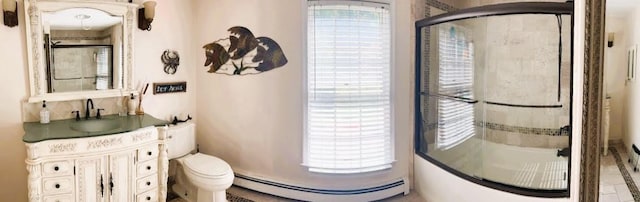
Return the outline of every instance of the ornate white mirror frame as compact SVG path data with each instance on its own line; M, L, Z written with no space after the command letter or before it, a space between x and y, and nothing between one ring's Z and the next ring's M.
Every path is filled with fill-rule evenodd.
M65 0L24 0L24 8L26 27L27 55L29 72L30 92L30 96L27 102L55 101L74 100L92 98L96 98L115 97L135 93L133 83L133 66L134 62L133 37L135 13L140 5L128 3L124 0L81 1ZM91 8L101 10L115 16L123 16L123 48L122 53L123 57L123 76L124 80L121 88L117 89L90 91L47 93L44 51L42 47L44 48L42 22L42 12L50 12L62 10L71 8Z

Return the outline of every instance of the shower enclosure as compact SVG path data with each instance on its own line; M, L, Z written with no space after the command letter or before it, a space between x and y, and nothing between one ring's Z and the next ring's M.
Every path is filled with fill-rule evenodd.
M528 196L549 197L567 197L569 192L569 175L572 98L572 39L573 3L541 2L526 2L489 5L450 12L418 21L416 25L415 144L416 153L430 162L464 179L492 188Z

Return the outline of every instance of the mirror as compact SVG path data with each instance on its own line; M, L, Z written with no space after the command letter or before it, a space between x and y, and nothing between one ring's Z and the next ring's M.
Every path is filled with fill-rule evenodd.
M122 0L107 0L95 2L70 2L58 0L30 0L25 2L25 10L27 21L27 40L31 94L29 102L74 100L79 99L113 97L134 93L132 84L133 44L132 34L134 14L139 5L127 3Z
M71 8L53 12L43 12L42 16L44 39L45 63L46 67L47 93L117 89L122 87L121 80L122 58L121 54L122 46L122 16L114 16L100 10L88 8Z

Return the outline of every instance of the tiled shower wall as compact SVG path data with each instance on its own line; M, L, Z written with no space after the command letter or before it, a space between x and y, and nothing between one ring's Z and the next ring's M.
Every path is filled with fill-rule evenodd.
M475 98L479 100L522 105L562 105L562 108L529 108L492 105L481 103L476 104L476 121L478 126L486 126L477 134L483 134L482 138L497 143L527 147L554 148L561 148L568 147L568 128L560 129L569 124L570 96L570 38L571 20L569 16L562 17L563 39L561 73L561 99L557 101L558 69L558 23L555 15L511 15L509 16L491 17L482 22L476 21L468 25L476 37L473 42L475 55ZM431 16L461 8L465 8L498 3L516 2L501 0L460 0L444 1L427 0L426 17ZM429 103L426 107L434 111L434 103ZM428 57L428 49L423 58ZM428 44L431 39L427 39L424 43ZM432 74L430 79L435 79Z
M562 58L559 58L559 37L558 18L553 15L510 15L510 16L486 18L486 46L476 46L476 52L484 52L483 70L478 72L485 73L483 82L485 86L483 100L495 102L526 105L562 105L562 108L535 108L513 107L494 105L484 105L484 122L508 126L507 129L527 128L536 129L544 129L548 131L557 131L570 124L569 117L570 113L571 39L571 17L566 15L561 17L562 33ZM517 130L508 130L492 127L486 127L485 138L490 141L511 145L517 145L531 147L558 148L564 148L569 146L568 131L565 127L564 133L548 133L544 135L527 133ZM478 1L478 4L505 3L510 1L497 1ZM558 101L558 84L560 87L560 99ZM469 3L474 1L460 1ZM561 60L559 71L559 59Z
M562 54L561 71L558 70L559 66L558 23L556 16L552 15L511 15L486 18L486 37L479 37L483 40L475 43L475 52L480 54L476 56L476 77L480 77L478 88L485 88L476 92L484 92L478 99L486 101L520 105L562 105L562 108L544 108L516 107L486 104L482 106L482 112L476 113L487 123L509 126L508 127L496 128L487 127L484 133L487 140L505 144L532 147L559 148L568 147L569 138L565 136L558 136L548 132L545 137L538 134L529 134L507 129L520 128L544 129L550 131L557 130L570 124L569 118L570 102L570 29L571 29L569 16L562 18ZM560 100L558 100L558 90L560 90Z

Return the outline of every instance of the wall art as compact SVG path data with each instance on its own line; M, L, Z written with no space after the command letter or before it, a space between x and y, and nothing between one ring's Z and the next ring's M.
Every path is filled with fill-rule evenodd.
M177 51L171 50L165 50L162 55L161 58L162 63L163 61L164 67L164 72L168 74L175 74L180 63L180 57Z
M178 82L158 83L154 83L153 86L153 94L175 93L180 92L186 92L187 87L187 83L183 81L182 82Z
M220 39L208 44L204 45L206 60L204 66L209 66L208 73L215 73L231 75L237 75L256 74L268 71L283 66L288 62L282 49L276 41L268 37L254 37L253 33L247 28L239 26L229 28L230 36L227 38Z

